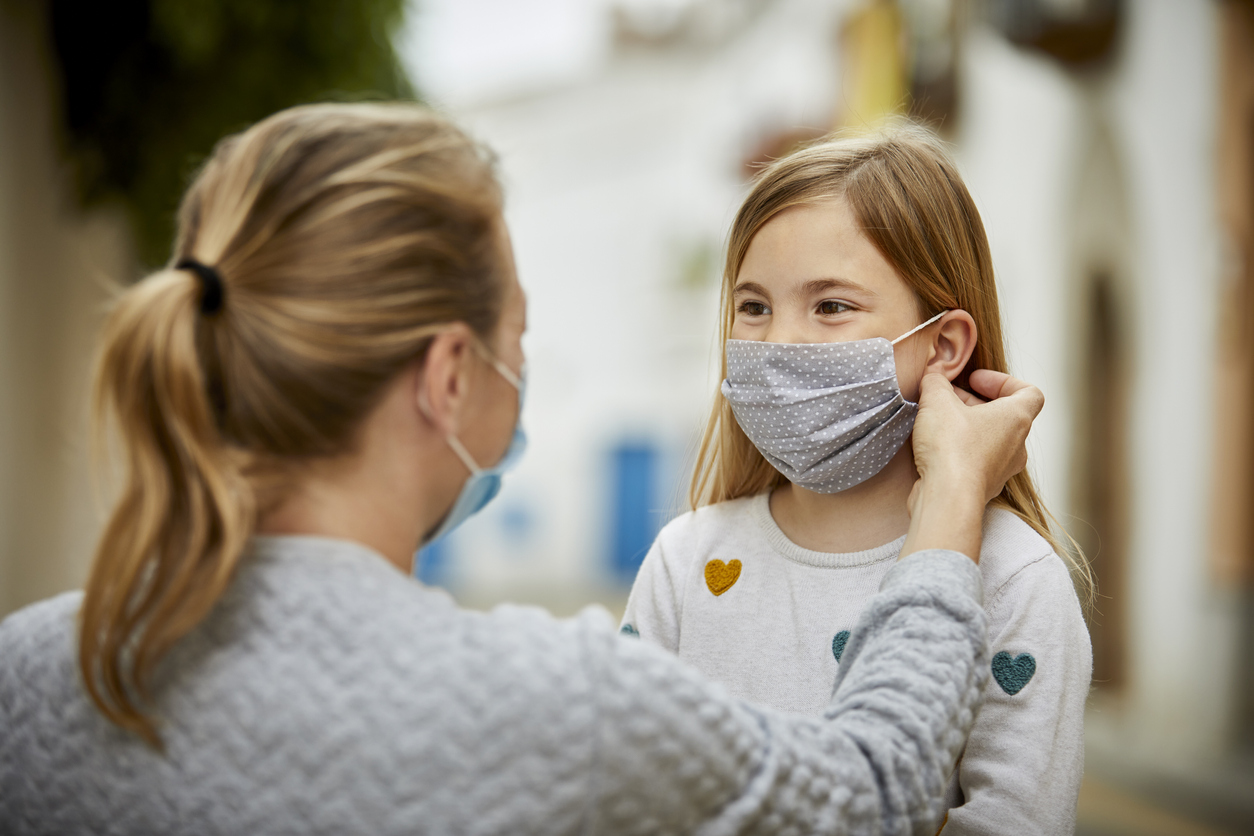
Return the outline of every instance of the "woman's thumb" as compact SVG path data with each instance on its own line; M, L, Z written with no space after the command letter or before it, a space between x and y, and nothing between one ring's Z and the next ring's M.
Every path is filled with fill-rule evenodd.
M939 373L933 372L925 375L922 379L920 386L920 404L937 402L945 397L956 398L952 384L945 376Z

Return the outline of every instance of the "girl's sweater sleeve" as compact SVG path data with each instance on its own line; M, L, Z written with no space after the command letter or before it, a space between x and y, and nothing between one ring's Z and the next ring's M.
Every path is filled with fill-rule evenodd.
M589 787L587 832L610 834L698 833L703 834L933 834L940 822L945 784L966 736L989 669L979 571L971 561L958 553L934 551L912 555L893 567L848 642L833 701L823 718L764 711L732 698L721 686L708 682L673 655L641 642L590 633L588 652L599 715L597 749Z
M988 683L985 700L959 765L958 782L966 802L950 811L942 836L993 836L1006 833L1067 834L1074 833L1078 790L1083 771L1083 715L1090 682L1092 660L1089 636L1065 564L1052 552L1021 569L998 588L989 592L990 645L993 680Z
M666 558L665 533L656 538L640 567L630 593L620 629L626 635L637 637L673 652L678 652L680 635L680 600L682 581L673 575L677 568Z

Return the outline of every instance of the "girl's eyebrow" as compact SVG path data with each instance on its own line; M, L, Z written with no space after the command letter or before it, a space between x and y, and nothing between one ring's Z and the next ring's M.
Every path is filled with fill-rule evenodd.
M750 293L769 298L769 295L763 286L755 282L742 282L735 286L733 292L733 296Z
M824 278L808 281L801 287L801 295L807 297L820 294L832 290L840 290L858 293L867 296L878 298L878 294L872 290L860 284L846 279L836 278Z
M858 293L866 296L878 298L879 294L869 288L850 280L838 278L822 278L808 281L798 290L798 295L806 298L833 290ZM733 290L733 296L739 296L745 294L754 294L768 298L770 295L763 286L755 282L747 281L736 285Z

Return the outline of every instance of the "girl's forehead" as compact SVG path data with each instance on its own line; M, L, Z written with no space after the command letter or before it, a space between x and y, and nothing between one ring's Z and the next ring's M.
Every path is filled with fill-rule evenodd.
M860 288L876 295L891 296L910 291L892 265L864 232L847 202L839 198L817 203L789 207L766 222L751 239L734 284L736 288L755 283L773 293L832 289L854 291Z

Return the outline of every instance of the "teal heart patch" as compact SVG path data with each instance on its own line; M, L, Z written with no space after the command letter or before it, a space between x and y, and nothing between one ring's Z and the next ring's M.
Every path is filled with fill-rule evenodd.
M994 677L1005 693L1012 696L1020 692L1028 683L1034 675L1036 668L1036 664L1033 656L1027 653L1022 653L1013 658L1008 652L1003 651L998 653L992 658L991 668Z
M640 635L638 630L632 624L628 623L622 626L620 633L624 635L639 638Z
M843 630L835 634L833 638L831 647L833 655L838 663L843 655L845 647L850 636L850 631Z

